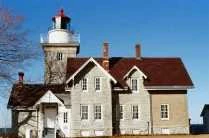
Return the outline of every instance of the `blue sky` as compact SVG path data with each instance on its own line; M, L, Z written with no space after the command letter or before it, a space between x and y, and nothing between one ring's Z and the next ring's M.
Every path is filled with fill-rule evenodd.
M200 123L201 119L199 116L203 106L205 103L209 103L209 17L209 0L183 0L168 1L164 0L106 0L104 1L92 0L35 0L31 1L27 0L0 0L0 4L11 9L12 11L25 17L25 21L23 27L29 30L29 37L33 42L35 47L39 49L41 54L41 47L39 44L39 38L41 33L46 33L49 26L51 26L51 17L55 15L60 8L64 8L65 12L72 18L72 27L81 34L81 46L79 56L101 56L101 46L104 41L108 41L110 44L110 52L111 56L134 56L134 45L137 43L141 43L142 47L142 55L146 57L181 57L195 85L195 89L189 90L188 95L190 117L192 118L192 123ZM25 79L29 81L38 82L43 81L43 58L39 58L31 62L30 66L25 68ZM0 116L0 128L3 121L9 116L5 108L7 100L0 99L2 101L0 107L0 112L5 113ZM5 122L8 126L9 121Z

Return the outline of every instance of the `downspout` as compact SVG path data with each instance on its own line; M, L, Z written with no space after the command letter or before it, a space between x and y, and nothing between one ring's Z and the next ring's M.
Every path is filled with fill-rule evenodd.
M152 96L149 92L150 104L150 123L151 135L153 135L153 121L152 108Z
M38 111L39 113L39 109L38 107L36 111L37 119L37 134L39 138L39 115Z

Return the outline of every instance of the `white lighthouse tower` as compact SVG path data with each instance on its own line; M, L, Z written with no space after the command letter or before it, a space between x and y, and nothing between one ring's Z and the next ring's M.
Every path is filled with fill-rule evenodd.
M41 35L40 40L40 42L43 48L45 56L45 83L62 83L65 81L66 73L67 58L72 57L76 57L79 52L80 43L80 39L79 34L73 32L70 27L71 18L65 15L63 9L61 9L57 15L53 17L52 18L53 26L51 27L46 35Z

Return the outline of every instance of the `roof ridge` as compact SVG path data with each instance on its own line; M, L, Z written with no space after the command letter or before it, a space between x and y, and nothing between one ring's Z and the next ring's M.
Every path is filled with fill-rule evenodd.
M157 57L151 56L148 56L144 57L141 58L156 58L158 59L159 58L162 59L160 58L171 59L176 58L180 58L182 57L175 56L171 57L167 56L155 56ZM89 59L91 56L87 57L68 57L68 59ZM108 57L111 58L123 58L136 59L136 57L130 57L126 56L120 57L114 56L112 57ZM103 58L101 57L93 57L92 58Z

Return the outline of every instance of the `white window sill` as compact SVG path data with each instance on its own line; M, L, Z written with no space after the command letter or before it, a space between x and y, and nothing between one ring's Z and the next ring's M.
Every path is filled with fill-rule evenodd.
M132 90L133 93L139 93L139 90Z
M89 119L81 119L81 121L85 122L89 121Z
M101 119L94 119L94 121L99 122L104 121Z
M133 119L132 117L132 120L139 121L141 119L137 118L139 119Z
M168 118L161 118L162 121L168 121L170 119Z

